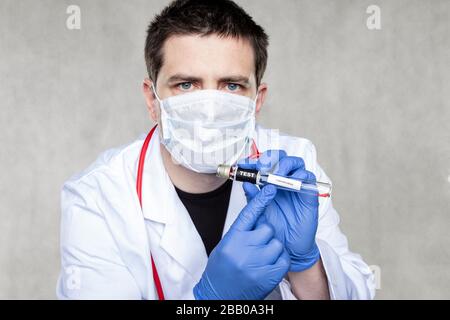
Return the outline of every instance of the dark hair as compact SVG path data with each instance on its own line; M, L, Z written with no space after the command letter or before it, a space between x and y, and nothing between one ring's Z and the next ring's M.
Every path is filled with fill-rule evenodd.
M205 36L215 34L224 37L242 38L248 40L253 47L255 60L255 73L257 85L259 85L265 71L267 63L267 57L268 37L263 28L255 23L251 17L239 6L231 0L175 0L162 10L161 14L157 15L148 27L145 48L145 58L148 74L152 81L156 81L159 72L163 64L163 54L162 50L164 43L170 36L177 35L184 35L197 34Z

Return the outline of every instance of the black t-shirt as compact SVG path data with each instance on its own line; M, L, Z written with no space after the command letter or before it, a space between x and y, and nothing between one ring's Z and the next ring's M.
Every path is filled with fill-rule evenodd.
M199 194L193 194L185 192L175 187L177 194L189 213L192 220L197 230L201 237L208 255L208 256L221 239L225 222L227 212L232 188L232 181L228 180L221 186L217 189L210 192Z

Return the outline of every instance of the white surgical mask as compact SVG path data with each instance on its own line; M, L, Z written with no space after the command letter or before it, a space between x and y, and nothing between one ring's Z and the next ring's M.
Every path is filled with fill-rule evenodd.
M161 118L162 143L170 153L174 161L193 171L201 173L215 173L219 165L226 164L231 165L237 162L241 156L248 156L255 128L255 117L256 101L246 97L217 90L199 90L161 100L153 87L156 98L160 102Z

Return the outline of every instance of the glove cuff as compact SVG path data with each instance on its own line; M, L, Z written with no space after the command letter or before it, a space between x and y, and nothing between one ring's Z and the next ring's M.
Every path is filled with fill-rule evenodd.
M195 298L195 300L205 300L202 296L199 289L200 282L196 284L193 289L193 294Z
M309 251L310 252L299 257L294 256L293 258L291 255L291 265L289 271L292 272L300 272L308 269L315 265L320 258L320 252L316 243L315 242L313 248Z
M195 286L193 289L193 294L196 300L219 300L219 298L216 294L210 283L208 278L204 272L203 276L200 280Z

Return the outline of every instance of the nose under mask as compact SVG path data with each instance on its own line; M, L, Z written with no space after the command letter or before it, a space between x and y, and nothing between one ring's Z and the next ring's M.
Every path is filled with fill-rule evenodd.
M161 124L162 142L171 155L174 161L193 171L201 173L215 173L219 165L224 164L231 165L235 163L243 156L248 156L255 129L255 119L256 101L246 97L217 90L199 90L181 95L173 96L163 100L159 98L154 87L152 87L156 98L160 104L161 114Z

